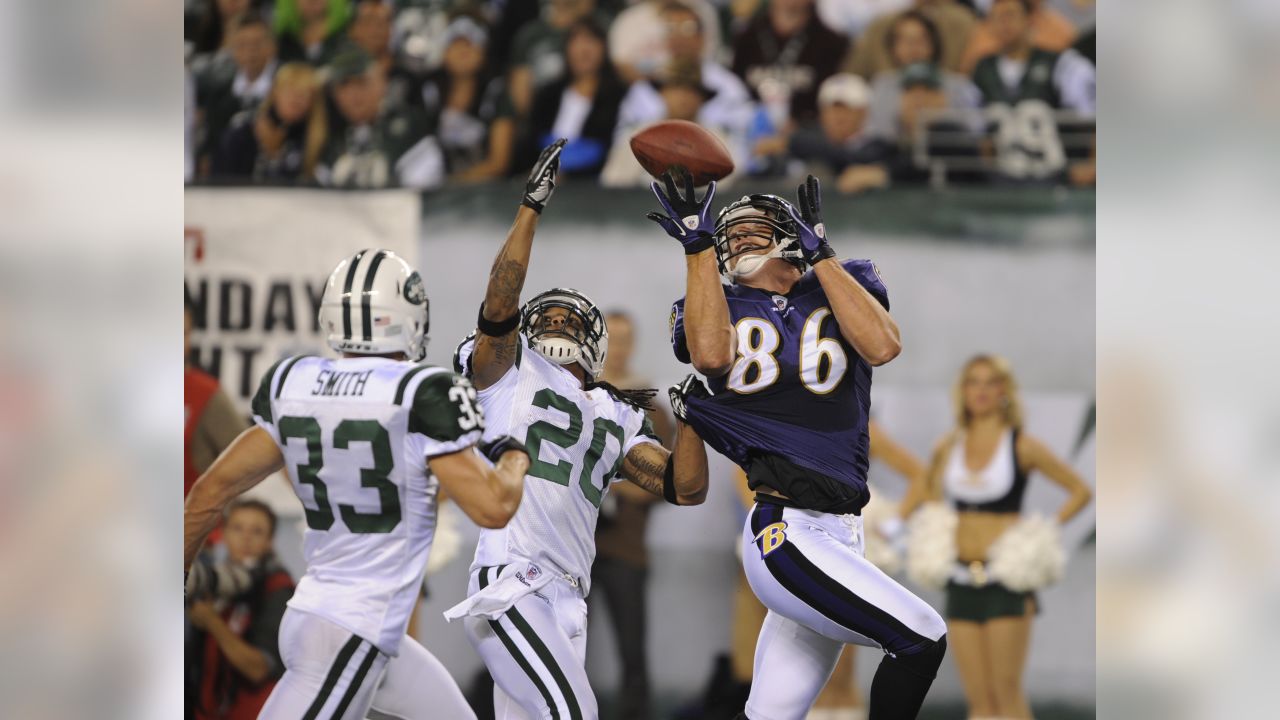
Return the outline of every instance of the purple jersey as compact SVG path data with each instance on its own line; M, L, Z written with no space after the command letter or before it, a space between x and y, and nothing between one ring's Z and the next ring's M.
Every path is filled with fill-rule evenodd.
M749 471L751 455L773 455L833 479L861 497L865 504L869 441L867 432L872 368L842 336L828 299L815 274L810 270L785 296L740 285L725 286L729 314L737 335L736 359L727 374L707 381L714 396L707 400L689 399L688 420L700 436L716 450ZM844 260L841 265L888 310L888 293L873 263L868 260ZM671 320L672 343L677 359L690 363L684 328L684 298L674 302Z

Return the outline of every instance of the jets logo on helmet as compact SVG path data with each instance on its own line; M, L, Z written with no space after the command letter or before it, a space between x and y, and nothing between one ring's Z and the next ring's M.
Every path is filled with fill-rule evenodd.
M598 377L603 368L608 345L608 333L603 314L595 304L583 294L573 289L557 288L534 297L525 304L521 311L521 329L535 350L557 364L568 365L576 362L585 370L589 378ZM555 308L564 312L552 312Z
M803 256L799 243L797 230L788 210L792 205L786 200L773 194L751 194L743 197L727 206L718 214L714 235L714 246L721 276L730 282L755 272L769 259L779 258L801 265ZM732 241L744 235L758 239L767 245L752 243L735 253ZM770 246L768 252L760 254L749 254ZM761 231L761 224L768 230Z
M415 270L404 283L404 296L411 304L420 305L427 302L427 297L424 285L419 274Z
M319 322L330 346L338 352L373 355L403 353L412 361L419 361L425 356L429 323L429 302L420 276L407 262L391 251L379 249L365 249L340 262L327 279L319 313Z

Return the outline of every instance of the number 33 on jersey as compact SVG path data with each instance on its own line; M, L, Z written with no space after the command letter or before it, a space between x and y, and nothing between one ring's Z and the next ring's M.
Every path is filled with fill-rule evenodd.
M289 605L324 617L381 647L396 647L418 593L407 591L420 580L435 529L438 482L427 467L429 458L462 450L478 443L485 425L470 382L446 369L375 357L332 359L304 356L285 359L269 370L251 404L256 423L271 434L284 454L286 471L304 508L307 527L303 541L308 570ZM364 603L335 603L332 598L349 596L353 587L358 587Z

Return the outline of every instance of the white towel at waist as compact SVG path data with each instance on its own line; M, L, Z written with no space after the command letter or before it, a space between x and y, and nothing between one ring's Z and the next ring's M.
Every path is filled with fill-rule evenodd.
M496 619L508 610L520 599L543 588L558 577L549 572L541 572L531 581L518 565L507 565L498 579L443 613L445 618L450 621L466 616L481 617L491 620Z

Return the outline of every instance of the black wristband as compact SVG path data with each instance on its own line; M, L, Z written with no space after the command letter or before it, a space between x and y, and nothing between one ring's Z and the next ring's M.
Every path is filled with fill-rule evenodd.
M679 503L674 483L674 456L670 456L665 467L663 481L663 497L669 503L675 505L679 505Z
M684 250L686 255L693 255L702 252L714 246L714 236L704 233L698 235L695 239L683 244Z
M484 335L492 337L500 337L509 334L519 326L520 318L519 312L515 313L507 319L500 321L491 321L485 318L484 313L484 304L482 303L477 320L477 330Z
M495 464L497 464L505 453L511 451L520 451L528 455L528 451L525 445L518 440L511 436L502 436L492 441L480 444L478 448L482 454Z

